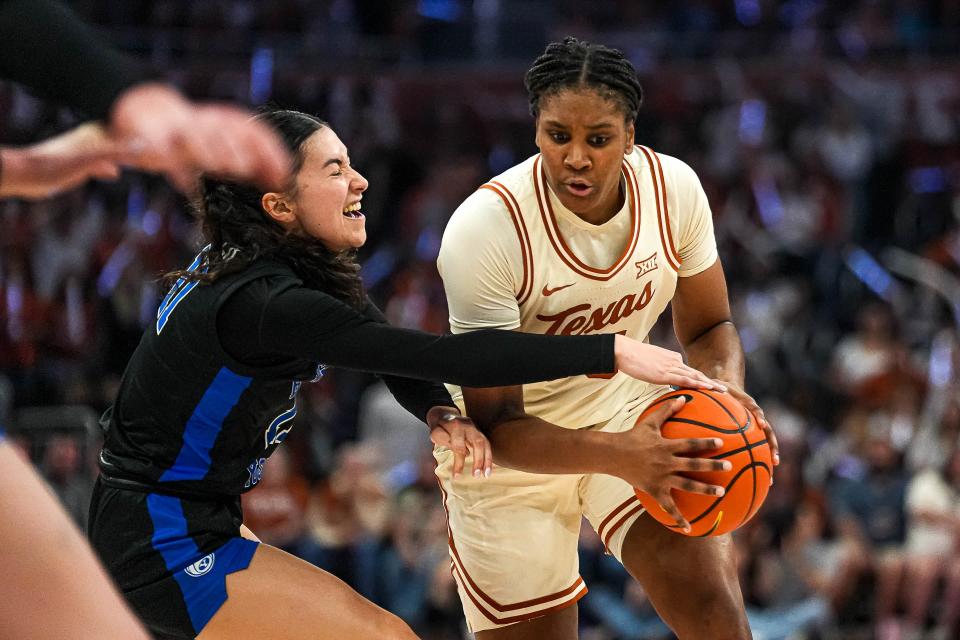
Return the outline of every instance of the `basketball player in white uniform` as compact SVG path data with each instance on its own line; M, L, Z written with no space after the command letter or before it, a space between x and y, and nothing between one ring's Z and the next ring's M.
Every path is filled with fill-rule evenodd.
M709 204L694 172L681 161L634 144L634 126L641 93L635 70L619 52L571 39L550 45L526 75L540 153L486 183L455 211L445 232L438 262L448 300L454 333L494 327L549 334L622 333L642 341L671 300L675 329L691 365L717 379L757 414L775 448L774 438L757 404L743 392L743 352L730 316L723 270L718 259ZM638 416L666 388L616 374L605 377L580 376L531 385L485 389L453 388L453 397L490 437L498 469L486 482L453 476L451 452L437 448L438 474L448 515L452 567L469 626L480 640L524 638L574 640L577 628L576 603L588 590L578 573L577 542L582 515L590 521L606 547L641 582L661 616L681 639L750 638L729 537L696 539L675 534L645 515L632 487L644 488L675 514L670 488L717 495L723 490L676 475L680 471L718 469L727 462L678 456L678 448L659 436L660 423L681 405L661 407L633 429ZM686 455L711 455L690 443Z

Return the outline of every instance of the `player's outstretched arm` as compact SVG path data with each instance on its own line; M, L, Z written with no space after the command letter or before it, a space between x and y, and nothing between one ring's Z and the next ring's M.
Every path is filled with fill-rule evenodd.
M113 180L119 176L116 147L101 125L94 123L85 123L65 133L31 146L17 148L11 147L0 148L0 197L12 197L35 199L50 197L80 185L90 179Z
M0 0L0 78L22 82L45 98L81 109L85 114L104 121L123 154L121 161L129 166L166 175L181 191L193 191L195 177L203 172L240 181L254 182L279 191L288 183L291 159L275 133L263 124L251 120L246 110L228 105L190 102L172 85L149 81L141 64L106 44L64 4L48 0Z
M9 445L0 442L0 543L0 565L5 573L0 583L0 628L3 636L20 640L42 639L101 640L107 638L122 640L147 640L148 636L115 589L82 536L33 469L21 459Z

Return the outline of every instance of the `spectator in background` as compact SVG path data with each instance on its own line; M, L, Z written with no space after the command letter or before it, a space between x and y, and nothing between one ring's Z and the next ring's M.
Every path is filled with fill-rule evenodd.
M838 389L864 407L876 408L885 404L889 399L894 387L899 381L899 375L906 360L904 347L896 340L893 315L890 308L877 301L865 306L857 317L857 328L854 333L845 337L835 349L831 375Z
M904 561L903 547L906 527L905 502L907 483L900 454L893 446L886 432L870 433L865 448L866 473L861 477L840 480L834 488L832 505L836 515L838 531L842 537L856 541L863 553L871 558L870 567L875 582L874 597L877 640L889 640L897 638L899 625L894 616L902 580Z
M358 445L346 445L341 448L332 473L313 490L307 514L307 525L311 542L304 546L303 558L324 569L344 578L356 586L361 595L376 601L377 588L372 574L368 569L376 567L380 541L386 533L390 516L390 498L388 489L377 471L380 452L376 440Z
M821 497L812 494L806 496L792 513L793 521L781 535L775 536L769 545L751 549L747 561L754 563L755 579L751 596L762 606L747 608L752 628L763 640L783 640L804 631L821 630L828 626L848 605L865 567L866 557L858 544L852 539L834 536L827 507Z
M942 579L955 582L960 563L954 552L960 543L960 447L954 446L943 469L929 467L922 470L911 479L907 492L906 503L908 512L904 585L907 637L915 637L920 634L932 610L937 586ZM957 621L949 619L951 608L956 609L957 603L947 598L941 607L940 631L945 634Z
M309 499L309 484L292 466L288 449L280 448L271 459L271 465L265 470L257 492L244 493L242 500L244 523L262 541L301 557L308 540L304 515Z
M360 442L374 446L381 452L382 464L392 483L403 486L414 478L417 462L424 451L429 451L431 444L421 422L412 416L400 405L382 382L377 382L367 388L360 399L357 421L357 432Z
M41 465L44 476L73 520L85 529L93 484L83 463L82 445L74 435L56 434L46 440Z
M430 617L441 617L456 628L460 613L456 596L456 586L451 577L445 513L433 492L423 492L415 486L401 492L395 497L390 527L389 544L383 548L377 570L381 602L384 607L400 616L415 630L423 630Z

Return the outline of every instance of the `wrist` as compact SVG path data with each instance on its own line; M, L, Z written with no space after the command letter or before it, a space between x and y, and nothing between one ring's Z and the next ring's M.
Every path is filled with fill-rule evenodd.
M579 446L584 473L598 473L609 475L619 476L619 471L628 465L628 461L620 459L625 447L621 444L622 433L612 433L600 431L576 431L583 436Z
M459 408L455 406L437 405L430 408L425 418L425 422L432 428L438 425L440 421L449 420L449 415L462 416L461 412Z
M743 384L743 374L735 369L722 362L697 363L694 358L690 360L690 366L696 368L710 378L716 380L720 380L740 386Z
M623 359L628 351L627 346L629 338L620 334L616 334L614 337L613 357L614 363L614 371L622 369Z

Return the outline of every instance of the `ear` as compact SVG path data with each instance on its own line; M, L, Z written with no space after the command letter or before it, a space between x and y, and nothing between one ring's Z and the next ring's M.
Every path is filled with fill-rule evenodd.
M534 125L535 123L535 138L534 142L538 149L542 149L540 137L541 133L540 134L539 119L539 113L535 118Z
M635 142L635 127L634 123L630 123L626 128L626 134L625 147L624 151L625 155L630 155L633 151L634 146Z
M294 222L296 218L293 210L286 199L282 194L274 192L268 192L263 195L261 199L261 205L264 211L272 218L281 224L285 226Z

